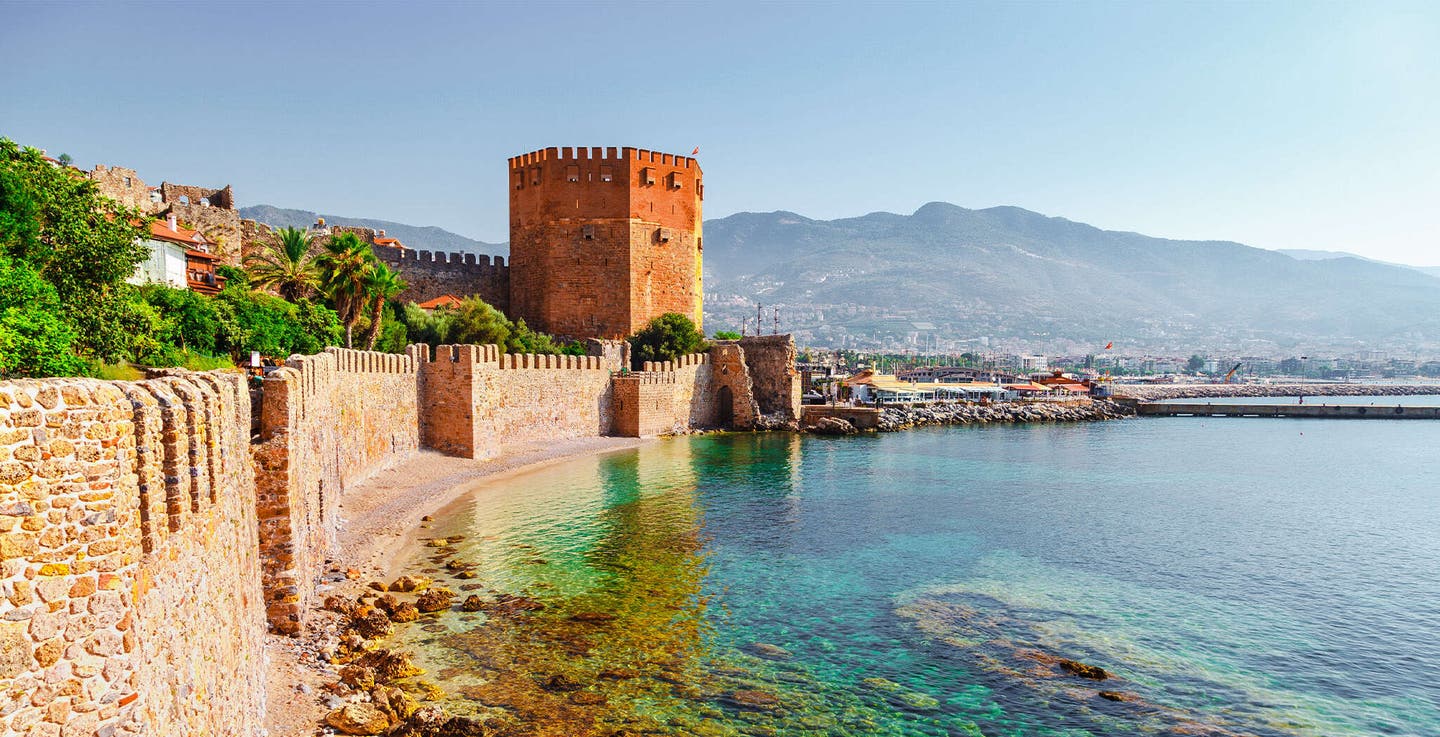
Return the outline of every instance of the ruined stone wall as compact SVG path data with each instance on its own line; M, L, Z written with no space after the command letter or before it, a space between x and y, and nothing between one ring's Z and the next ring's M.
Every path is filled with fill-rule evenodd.
M407 283L407 289L398 296L404 302L421 302L448 294L463 298L476 294L493 306L508 314L510 309L510 271L502 256L493 257L466 253L439 253L430 251L377 247L373 250L379 259L398 271Z
M348 487L420 448L419 371L413 357L333 348L314 356L295 356L264 380L259 443L254 448L260 544L267 615L273 629L282 633L299 632L327 552L333 549L338 528L337 505Z
M802 388L798 371L795 367L796 351L792 335L757 336L742 338L738 343L744 352L744 358L754 385L754 394L760 413L787 421L798 421L800 414Z
M421 360L423 433L426 444L447 453L472 458L492 458L506 444L606 435L612 426L610 374L620 368L620 360L601 356L574 356L502 353L497 345L473 346L439 346L431 360L425 346L411 346L411 352Z
M76 379L0 383L0 620L0 732L20 735L129 735L258 734L263 718L263 625L248 444L249 407L242 376L186 373L132 384Z
M169 211L175 214L179 223L198 231L216 246L215 252L226 265L241 266L244 254L244 230L237 210L212 205L208 206L192 202L192 204L181 204L173 201L166 206Z
M149 186L140 178L135 170L122 167L111 167L104 165L96 165L92 171L87 173L87 177L96 185L97 190L101 195L114 200L125 206L150 214L157 212L162 206L152 200Z

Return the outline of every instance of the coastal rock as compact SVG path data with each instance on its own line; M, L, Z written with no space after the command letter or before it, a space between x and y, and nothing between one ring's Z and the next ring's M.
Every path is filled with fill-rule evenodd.
M615 620L616 616L612 614L601 612L581 612L571 615L572 621L591 623L600 623L609 622Z
M382 649L369 652L357 659L355 665L366 667L373 670L376 682L387 682L420 674L424 671L413 664L408 655L401 652Z
M541 687L549 691L557 691L562 692L577 691L585 687L585 684L572 678L563 674L557 674L551 676L542 682Z
M388 590L392 592L400 592L407 593L420 591L426 588L432 581L422 576L414 576L406 575L400 577L389 585Z
M391 720L386 714L371 704L349 704L327 715L324 721L327 725L346 735L375 735L386 731L391 725Z
M449 608L455 594L447 589L435 588L426 591L417 598L415 605L420 612L428 613L441 611Z
M357 634L366 639L373 639L387 635L391 632L391 623L389 617L381 610L368 607L359 607L350 621L350 628Z
M1112 701L1119 702L1131 701L1131 697L1127 694L1113 691L1100 691L1096 694L1101 698Z
M476 595L472 594L463 601L460 607L461 611L468 612L474 612L481 611L484 607L483 601Z
M848 421L840 418L826 417L820 417L813 426L805 428L806 432L814 434L839 436L852 435L858 433L857 428Z
M341 668L339 673L341 682L350 687L357 690L365 690L375 686L375 673L373 669L362 665L350 664Z

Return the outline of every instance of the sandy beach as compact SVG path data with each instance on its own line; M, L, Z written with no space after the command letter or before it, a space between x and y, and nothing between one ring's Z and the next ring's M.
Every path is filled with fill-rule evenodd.
M505 446L497 458L481 461L447 456L431 451L421 451L346 490L340 504L341 518L335 556L327 566L326 583L320 586L317 602L333 591L357 589L373 580L388 580L390 566L413 540L423 518L447 506L479 486L569 459L637 447L647 440L633 438L587 437ZM268 671L267 724L269 737L294 737L322 734L319 722L327 711L322 686L336 678L335 670L315 656L334 635L339 625L335 614L322 610L311 613L313 623L301 637L267 636Z

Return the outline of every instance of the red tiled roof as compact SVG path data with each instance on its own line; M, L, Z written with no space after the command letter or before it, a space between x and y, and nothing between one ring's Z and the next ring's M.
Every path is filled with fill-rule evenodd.
M404 247L397 238L378 237L373 241L376 245L399 248L403 249Z
M155 220L150 222L150 232L152 238L178 243L192 248L197 245L208 245L209 241L196 231L185 228L179 225L173 230L168 227L168 223L164 220Z
M422 309L435 309L443 307L450 308L454 308L459 307L462 303L462 299L450 294L446 294L417 304Z

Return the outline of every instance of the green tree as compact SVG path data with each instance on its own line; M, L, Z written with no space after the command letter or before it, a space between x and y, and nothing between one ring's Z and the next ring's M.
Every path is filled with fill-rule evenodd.
M246 257L244 261L251 285L263 289L271 289L288 301L295 302L309 296L320 286L320 272L310 252L313 245L313 238L304 230L290 227L277 230L277 242L267 243L257 252Z
M312 354L341 343L343 332L342 326L335 312L324 306L305 300L295 303L249 289L241 283L226 286L213 300L220 332L216 348L226 351L237 362L243 361L253 350L266 356L283 357L295 354Z
M324 251L317 260L321 273L321 285L334 307L343 327L346 347L354 348L354 329L367 310L368 304L367 285L376 263L371 247L352 233L346 232L331 237L326 243Z
M1197 373L1205 366L1205 359L1201 356L1197 354L1193 354L1188 360L1186 366L1188 373Z
M28 266L0 254L0 378L74 375L83 372L86 364L72 351L76 337L72 327L59 317L60 310L59 299L53 287Z
M432 347L453 342L450 338L457 313L449 309L438 309L426 312L413 302L407 304L401 309L399 318L407 330L408 340L417 343L424 343Z
M387 302L395 297L408 286L397 272L378 260L373 264L364 286L366 296L369 301L369 324L363 337L363 342L367 350L374 350L384 323L383 319Z
M182 350L208 355L214 355L220 327L219 320L213 300L188 289L179 289L161 285L148 285L140 289L140 293L147 303L160 312L165 318L160 336L161 340Z
M459 344L493 344L506 347L508 353L514 326L503 313L477 296L466 297L454 312L449 338L451 342Z
M36 149L22 148L8 139L0 139L0 251L35 270L56 289L61 316L72 325L76 338L72 348L81 355L103 360L119 360L129 353L137 340L145 337L126 332L146 320L145 308L130 286L122 283L149 254L140 238L144 215L99 195L93 183L68 168L53 167Z
M739 333L732 331L717 331L714 335L714 340L740 340L743 336Z
M666 313L650 321L647 326L629 338L633 368L639 370L645 361L665 361L704 350L707 346L703 336L689 317L678 313Z
M67 167L73 165L73 158L67 153L62 153L57 157L57 161L63 165Z

